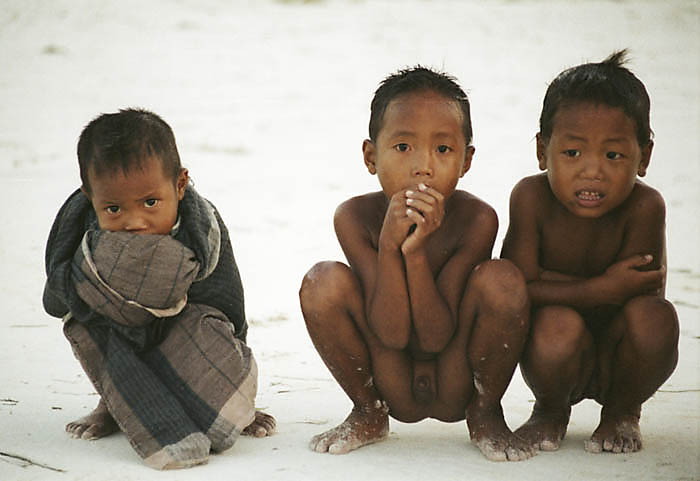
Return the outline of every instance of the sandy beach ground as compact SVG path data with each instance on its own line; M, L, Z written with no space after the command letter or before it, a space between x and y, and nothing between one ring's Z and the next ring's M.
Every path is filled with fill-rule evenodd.
M700 5L697 1L592 2L544 1L266 1L170 0L109 2L0 0L0 413L0 480L193 480L197 479L306 480L376 479L381 480L609 480L700 480L700 269L698 209L700 205ZM644 81L650 93L656 144L646 181L661 191L667 202L668 298L675 303L681 322L680 361L674 374L645 405L641 424L645 445L639 454L586 454L583 444L597 424L599 408L592 400L576 405L562 449L519 463L489 463L468 440L465 423L446 424L431 420L415 424L392 422L389 440L342 456L315 454L306 447L310 437L343 421L351 405L329 374L307 338L296 294L304 272L318 260L343 258L331 226L336 204L353 195L378 189L378 181L363 169L360 146L367 133L370 98L380 79L399 68L420 63L455 75L471 97L476 151L473 167L459 185L495 206L501 223L493 255L497 255L508 223L508 196L517 179L536 171L534 136L546 84L562 69L586 61L598 61L617 49L630 48L630 67ZM229 227L246 291L251 344L260 365L258 406L278 417L278 433L267 439L242 438L233 448L195 469L163 473L146 468L121 433L93 443L68 438L64 424L92 410L98 399L62 335L60 321L45 314L41 305L44 244L57 208L79 183L75 146L80 130L95 115L128 106L141 106L159 112L174 128L183 160L199 191L216 203ZM517 372L503 401L508 424L514 429L528 417L534 398Z

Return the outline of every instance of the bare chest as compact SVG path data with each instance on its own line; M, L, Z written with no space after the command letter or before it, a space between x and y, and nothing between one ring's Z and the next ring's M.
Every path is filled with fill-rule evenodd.
M584 222L579 219L569 219L567 215L556 214L550 219L545 220L542 224L540 232L540 264L545 269L578 276L588 276L599 275L614 263L624 241L624 224L614 217Z

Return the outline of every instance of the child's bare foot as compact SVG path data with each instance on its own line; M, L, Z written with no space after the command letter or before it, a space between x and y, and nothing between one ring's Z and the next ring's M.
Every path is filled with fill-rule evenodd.
M516 435L507 427L501 410L491 412L479 410L468 412L467 421L471 440L480 450L485 457L492 461L516 461L525 460L535 455L535 449L528 443Z
M554 451L559 449L560 443L563 439L566 433L570 414L570 409L563 413L558 413L542 411L535 407L529 419L520 427L514 433L535 448L544 451Z
M245 428L242 433L244 435L252 436L260 438L272 435L275 431L276 425L276 421L274 417L261 411L256 410L255 417L253 421Z
M388 410L384 404L378 401L378 406L367 409L354 408L344 422L332 429L313 437L309 445L312 450L318 452L327 452L331 454L344 454L365 445L384 440L388 437L389 427Z
M635 415L623 415L619 416L601 416L601 420L599 425L589 440L585 441L584 446L585 450L592 453L598 453L605 451L616 453L622 453L635 452L641 450L642 446L642 438L639 425L639 417Z
M108 411L104 403L101 398L96 408L88 415L71 422L66 425L66 430L73 438L80 438L88 440L95 440L109 435L119 431L119 428L111 415Z

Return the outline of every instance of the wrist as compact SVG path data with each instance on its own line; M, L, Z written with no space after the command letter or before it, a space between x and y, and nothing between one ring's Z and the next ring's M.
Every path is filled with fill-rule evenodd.
M404 259L407 264L419 262L423 262L427 260L427 253L424 244L417 245L404 242L401 247L401 251Z

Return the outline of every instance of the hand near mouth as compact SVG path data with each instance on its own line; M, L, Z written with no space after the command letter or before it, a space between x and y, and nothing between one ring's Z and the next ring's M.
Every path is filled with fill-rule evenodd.
M424 246L427 237L439 228L444 217L444 196L438 191L422 183L420 183L417 190L406 190L405 197L406 215L416 227L411 231L410 229L408 236L401 246L401 249L404 255L412 253Z

